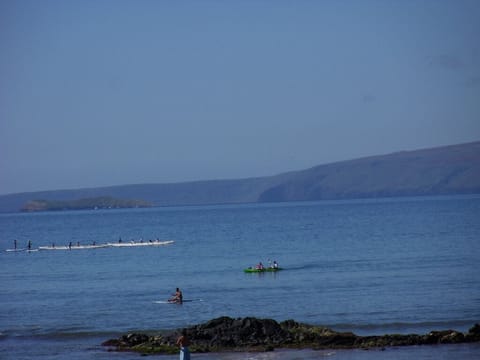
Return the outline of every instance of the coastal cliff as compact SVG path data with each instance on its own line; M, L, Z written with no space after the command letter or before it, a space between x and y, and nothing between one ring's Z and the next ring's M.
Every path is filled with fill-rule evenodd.
M47 201L69 201L82 198L109 197L124 199L142 199L156 206L227 204L270 202L307 201L368 198L465 194L480 194L480 142L411 151L406 151L320 165L304 170L287 172L271 176L240 179L198 181L178 183L142 184L80 189L47 191L4 195L0 196L0 212L16 212L26 203L34 199L43 199Z
M445 344L480 342L480 324L475 324L466 334L453 330L432 331L424 335L411 334L405 335L394 334L377 336L358 336L351 332L337 332L328 328L300 323L290 320L284 321L279 323L271 319L260 319L251 317L234 319L229 317L222 317L184 329L191 343L190 351L195 353L216 352L251 351L272 351L277 348L303 349L307 348L318 349L349 349L360 348L364 349L400 346ZM113 351L132 351L144 354L172 354L178 352L178 348L175 344L176 340L181 333L181 329L156 335L136 334L126 334L117 339L106 340L102 345Z

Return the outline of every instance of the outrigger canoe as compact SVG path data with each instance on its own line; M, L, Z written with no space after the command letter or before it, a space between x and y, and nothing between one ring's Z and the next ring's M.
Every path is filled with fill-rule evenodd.
M156 240L154 241L134 242L128 242L112 243L108 243L107 246L112 247L130 247L155 246L159 246L168 245L174 243L174 241L172 240L162 241Z
M276 268L268 267L262 269L252 268L254 267L251 267L244 269L245 274L246 273L255 273L272 272L276 272L284 269L279 267Z
M73 245L73 244L70 246L40 246L39 245L38 250L75 250L90 249L94 249L110 247L106 244L90 245Z

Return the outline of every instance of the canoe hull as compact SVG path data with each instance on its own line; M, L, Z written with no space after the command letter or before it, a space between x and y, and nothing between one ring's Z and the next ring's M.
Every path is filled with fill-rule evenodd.
M284 269L282 268L268 268L260 269L252 268L248 268L243 270L245 271L243 272L248 273L259 273L272 272L276 272Z

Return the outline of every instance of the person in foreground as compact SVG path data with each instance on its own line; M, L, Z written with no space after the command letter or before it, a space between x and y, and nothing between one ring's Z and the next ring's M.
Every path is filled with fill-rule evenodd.
M171 298L167 301L177 303L181 304L183 301L183 295L180 289L177 286L175 294L172 294L172 298Z
M186 330L184 328L181 334L181 335L177 340L176 344L180 347L180 360L190 360L190 354L188 346L189 346L189 341L186 334Z

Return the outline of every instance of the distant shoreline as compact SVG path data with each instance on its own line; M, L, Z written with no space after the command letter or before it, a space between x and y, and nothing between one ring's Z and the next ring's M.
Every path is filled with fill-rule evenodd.
M110 209L141 208L152 207L151 203L143 200L129 199L120 199L109 196L101 196L103 197L88 198L84 198L72 200L32 200L23 205L20 211L23 212L33 212L56 211L66 211L87 210Z
M171 183L152 183L60 190L28 192L0 195L0 213L8 213L20 211L27 203L34 202L30 208L35 209L43 204L34 203L39 199L49 202L70 202L81 199L108 197L115 199L142 199L152 206L180 206L253 203L270 203L300 201L339 200L418 196L455 195L476 194L480 193L480 141L470 143L367 157L315 166L304 170L292 171L270 176L235 179L211 180ZM116 208L118 204L109 204L104 208ZM60 205L58 209L69 208ZM133 204L127 207L137 207Z
M89 207L85 208L71 209L66 208L35 211L24 211L0 212L0 215L5 214L39 213L48 212L92 211L108 210L109 211L131 209L158 209L181 208L192 208L196 207L200 208L209 207L217 207L256 206L272 206L286 204L302 204L325 203L348 203L398 201L406 201L418 199L443 199L457 198L462 199L475 198L480 197L480 192L475 193L459 194L416 195L406 196L367 197L363 198L331 199L317 200L302 200L260 203L258 202L231 203L188 204L176 205L154 205L141 207L137 206L131 207L90 208Z

